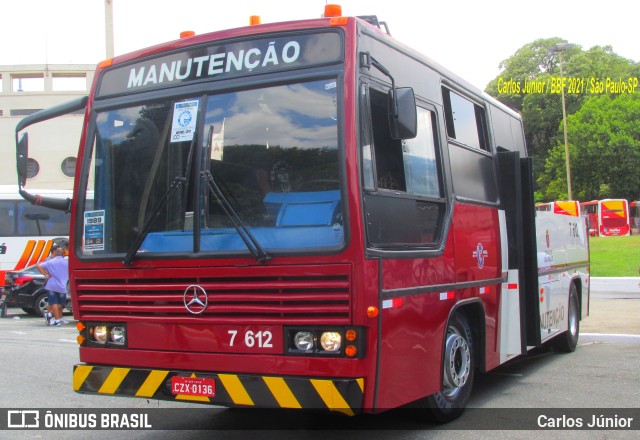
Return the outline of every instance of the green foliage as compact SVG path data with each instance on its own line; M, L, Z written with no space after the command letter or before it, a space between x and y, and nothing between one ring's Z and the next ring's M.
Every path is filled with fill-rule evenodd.
M566 106L571 166L573 199L587 200L607 196L637 198L640 187L637 177L640 130L635 104L625 100L614 104L610 102L629 95L614 94L591 94L590 86L599 81L640 78L640 64L616 55L611 46L595 46L586 51L577 45L560 53L548 51L548 47L567 42L561 38L537 39L522 47L499 65L504 71L486 86L485 91L520 113L524 122L525 136L529 152L533 159L534 173L537 177L536 201L567 199L566 168L562 115L562 98L560 93L554 93L548 86L560 78L560 61L562 56L562 73L565 79L583 79L579 93L571 93L566 89ZM547 86L543 93L524 93L525 81L543 81ZM640 87L633 95L632 102L640 93ZM603 104L607 109L599 110Z
M639 276L640 262L637 257L640 251L640 235L633 236L613 237L593 237L589 239L590 249L591 271L590 269L591 276L598 277L635 277Z
M603 95L594 96L586 101L579 111L567 118L570 152L573 194L573 199L584 200L600 199L611 197L633 200L640 198L640 129L640 94ZM545 169L538 180L539 188L546 188L542 191L546 200L559 200L566 194L566 170L564 158L564 144L558 144L548 152L545 164Z

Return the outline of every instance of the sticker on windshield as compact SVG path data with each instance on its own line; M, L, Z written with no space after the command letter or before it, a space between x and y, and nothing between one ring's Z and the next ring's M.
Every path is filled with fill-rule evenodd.
M98 210L94 211L88 211L84 213L84 224L83 229L84 233L83 244L84 251L89 251L104 250L105 243L104 240L104 230L105 210Z
M180 142L193 140L194 133L196 128L197 116L199 101L195 100L194 101L180 102L175 103L174 107L172 128L171 133L171 142Z

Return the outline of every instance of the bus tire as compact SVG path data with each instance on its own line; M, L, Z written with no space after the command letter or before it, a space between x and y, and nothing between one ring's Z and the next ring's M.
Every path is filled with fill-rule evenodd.
M464 313L456 313L449 321L445 338L445 344L443 356L442 376L442 390L426 398L426 403L434 420L440 423L445 423L455 419L461 415L470 397L473 384L475 364L474 353L474 340L472 330Z
M569 353L575 351L579 336L579 304L577 290L575 283L572 283L569 291L568 312L568 329L556 338L555 343L555 347L559 352Z

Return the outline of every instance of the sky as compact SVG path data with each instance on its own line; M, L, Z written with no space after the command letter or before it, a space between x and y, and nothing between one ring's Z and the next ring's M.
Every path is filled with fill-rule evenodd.
M611 45L616 54L640 62L640 45L637 38L640 9L637 0L618 0L612 3L547 0L539 0L528 2L497 0L438 0L331 0L342 5L343 15L377 15L380 20L386 22L393 37L427 56L482 89L500 73L499 65L524 45L540 38L560 37L587 50L593 46ZM22 0L3 2L0 29L0 65L43 64L95 64L106 58L105 29L105 0ZM323 11L326 0L237 0L231 1L209 0L113 0L115 56L178 38L181 31L190 30L198 34L248 25L250 15L259 15L263 23L319 17Z

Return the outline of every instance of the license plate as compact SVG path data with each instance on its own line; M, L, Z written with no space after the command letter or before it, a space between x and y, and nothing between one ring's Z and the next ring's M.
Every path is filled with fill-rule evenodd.
M175 395L187 395L192 396L215 397L216 388L215 384L215 380L211 378L174 376L171 378L172 394Z

